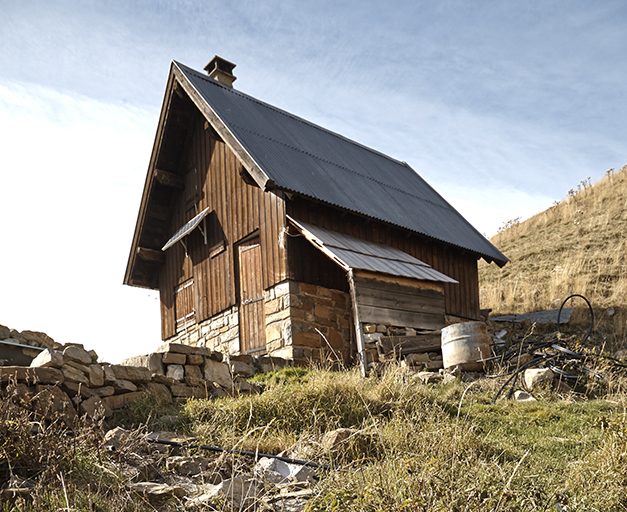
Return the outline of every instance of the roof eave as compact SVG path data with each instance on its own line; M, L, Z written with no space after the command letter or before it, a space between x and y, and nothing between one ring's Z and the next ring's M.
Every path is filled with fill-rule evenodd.
M161 110L150 159L139 209L134 233L124 278L123 284L130 286L152 289L156 289L158 287L133 282L133 275L135 268L138 255L139 241L147 212L148 201L154 182L154 173L156 168L156 164L161 147L167 119L167 115L174 91L176 82L173 71L174 67L174 61L172 61L164 94Z

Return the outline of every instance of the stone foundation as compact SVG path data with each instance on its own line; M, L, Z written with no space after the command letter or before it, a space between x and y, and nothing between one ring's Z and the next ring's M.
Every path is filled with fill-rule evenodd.
M282 346L275 349L272 355L297 360L327 360L349 362L351 358L351 315L349 294L344 292L310 284L289 281L289 324L283 330Z
M285 281L264 291L267 355L279 358L302 361L340 358L344 363L350 360L351 319L349 295L343 292L309 284L292 281ZM238 354L240 350L239 327L239 308L235 306L187 329L168 339L169 342L208 348L227 354Z
M239 330L239 318L238 307L234 306L212 317L197 324L190 325L185 331L178 332L175 336L168 338L168 342L207 348L225 353L238 353L240 349Z

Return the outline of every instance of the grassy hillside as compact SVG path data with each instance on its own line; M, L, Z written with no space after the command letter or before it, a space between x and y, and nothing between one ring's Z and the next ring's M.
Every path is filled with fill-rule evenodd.
M555 204L547 210L523 222L516 220L510 222L491 240L511 261L502 269L481 261L479 267L482 308L492 308L494 314L522 313L557 308L568 294L578 293L587 297L596 309L627 307L627 237L627 165L619 171L609 170L600 182L592 184L589 179L582 181L576 189L571 189L564 201Z

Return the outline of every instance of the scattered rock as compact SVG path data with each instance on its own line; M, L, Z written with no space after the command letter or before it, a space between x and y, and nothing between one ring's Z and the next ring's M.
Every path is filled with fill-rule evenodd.
M418 373L418 377L422 383L427 384L436 383L442 381L444 377L436 372L429 372L425 371Z
M520 390L519 390L514 393L513 398L514 396L514 400L524 402L536 401L536 399L528 393L524 391Z
M311 468L306 466L287 463L277 459L264 457L253 468L254 475L263 483L280 484L290 483L315 482L317 478L315 471Z
M151 504L158 504L175 497L178 498L183 498L185 495L185 490L181 487L155 483L153 482L141 482L139 483L129 484L129 488L146 498Z
M104 437L104 447L110 451L119 451L123 444L128 440L130 436L130 432L118 426L111 430L106 433Z
M509 366L519 367L532 361L533 357L531 354L527 353L523 353L523 354L511 359L509 364L511 365Z
M412 353L405 356L405 361L409 366L416 365L420 365L420 364L432 361L427 353Z
M220 498L228 503L230 509L239 510L245 509L253 504L264 491L263 487L258 484L255 480L244 476L236 476L236 477L226 480L215 486L208 492L188 502L187 507L191 508L205 505L209 505L215 500Z
M627 349L621 349L617 351L616 351L614 355L615 358L620 360L621 359L627 358Z
M198 475L207 470L211 465L211 460L205 457L172 456L166 460L166 468L169 470L174 471L183 476L191 476Z
M552 371L549 368L539 369L534 368L525 370L524 375L524 382L527 389L531 390L539 385L544 382L552 382L554 375Z

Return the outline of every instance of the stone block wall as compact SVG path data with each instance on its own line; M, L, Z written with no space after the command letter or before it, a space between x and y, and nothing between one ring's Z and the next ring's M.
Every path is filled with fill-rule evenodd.
M224 362L222 354L205 348L171 343L166 343L158 348L156 353L130 358L117 365L97 362L97 355L92 351L87 351L80 345L73 344L59 347L64 350L45 349L32 361L30 366L0 366L0 400L16 394L27 403L32 403L34 412L70 423L80 416L94 417L102 412L107 417L133 400L148 394L161 394L167 399L212 398L234 393L247 393L255 390L244 379L256 371L252 364Z
M239 334L239 320L238 307L234 306L212 317L197 324L192 325L167 340L168 342L187 345L207 348L225 353L237 353L240 347Z
M349 293L308 284L291 281L285 281L264 291L265 305L266 343L268 356L303 362L312 359L317 360L329 358L335 359L329 345L344 362L350 360L351 320ZM238 354L240 349L238 307L235 306L168 339L169 342L207 348L227 354ZM324 338L315 330L317 329L323 334Z
M296 360L336 360L336 355L344 362L349 362L351 355L351 319L350 298L348 293L315 285L293 281L289 281L289 325L283 328L282 347L278 347L271 354Z

